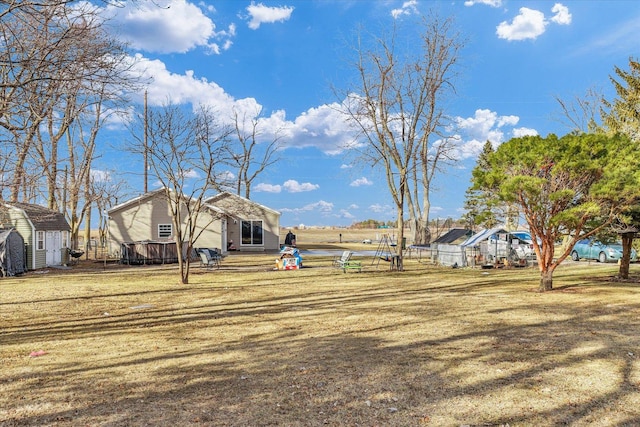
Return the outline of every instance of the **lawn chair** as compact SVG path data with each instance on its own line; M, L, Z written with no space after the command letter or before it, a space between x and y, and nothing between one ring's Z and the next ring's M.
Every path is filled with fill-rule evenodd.
M361 273L362 265L361 261L350 260L354 252L348 251L344 251L340 257L335 257L333 261L333 266L342 269L346 274L347 270L356 270Z
M343 272L347 273L347 270L358 270L358 272L362 272L362 261L355 261L351 259L353 252L349 251L344 251L340 257L335 257L333 260L333 266L337 268L341 268Z
M343 251L342 255L339 257L334 257L333 264L334 267L341 268L348 262L353 254L351 251Z
M213 249L206 248L202 248L197 251L200 257L200 266L208 269L219 268L220 266L221 255L219 254L217 250Z

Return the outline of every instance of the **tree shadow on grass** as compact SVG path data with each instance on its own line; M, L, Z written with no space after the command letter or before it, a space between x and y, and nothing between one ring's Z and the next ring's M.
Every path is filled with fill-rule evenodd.
M271 296L268 285L260 285L265 291L246 300L229 291L226 302L212 299L208 288L193 288L191 302L179 306L156 306L140 312L124 312L107 318L91 317L50 324L22 324L11 332L9 344L19 345L42 336L57 336L62 346L91 339L109 343L120 334L148 334L158 347L131 346L118 357L102 360L98 351L95 360L56 361L54 357L33 363L28 374L18 368L2 374L2 381L23 399L7 402L2 425L200 425L221 426L278 425L298 426L349 425L633 425L640 420L640 394L635 349L640 348L638 302L608 306L580 299L583 295L537 296L523 296L504 293L495 278L487 277L473 283L439 283L411 286L392 282L364 287L352 281L368 278L335 276L342 288L320 289L291 286L291 293Z

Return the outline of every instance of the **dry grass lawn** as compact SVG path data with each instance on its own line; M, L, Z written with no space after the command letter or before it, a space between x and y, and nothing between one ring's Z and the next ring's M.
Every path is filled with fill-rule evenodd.
M593 263L569 263L556 273L556 291L544 294L535 292L539 275L535 269L491 270L441 268L407 260L404 273L391 272L365 258L363 273L335 271L329 256L308 258L300 271L272 271L275 255L237 255L226 257L220 270L193 269L190 285L179 285L175 267L129 267L84 263L70 271L53 270L0 280L0 426L495 426L640 426L640 285L606 280L616 272L616 266ZM632 265L632 273L638 276L640 265Z

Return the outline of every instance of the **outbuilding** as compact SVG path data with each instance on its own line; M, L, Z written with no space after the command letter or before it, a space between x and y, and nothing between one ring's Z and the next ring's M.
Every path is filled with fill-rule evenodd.
M4 277L10 276L14 276L22 274L26 271L25 256L25 249L24 240L20 234L14 229L2 229L0 232L0 275Z
M26 257L25 261L26 269L31 270L67 264L69 259L69 239L70 227L63 213L35 204L14 202L5 204L2 213L2 220L3 228L13 228L20 233L24 240Z

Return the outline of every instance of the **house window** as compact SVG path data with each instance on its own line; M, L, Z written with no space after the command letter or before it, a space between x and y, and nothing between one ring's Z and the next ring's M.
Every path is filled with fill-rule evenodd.
M63 231L62 236L62 247L67 248L69 248L69 232L67 231Z
M159 224L158 227L158 237L162 239L163 238L170 238L172 235L172 224Z
M36 249L39 250L44 250L45 248L45 232L43 231L37 231L36 238L37 242L36 243Z
M260 220L256 220L252 221L242 221L242 234L241 245L263 245L263 222Z

